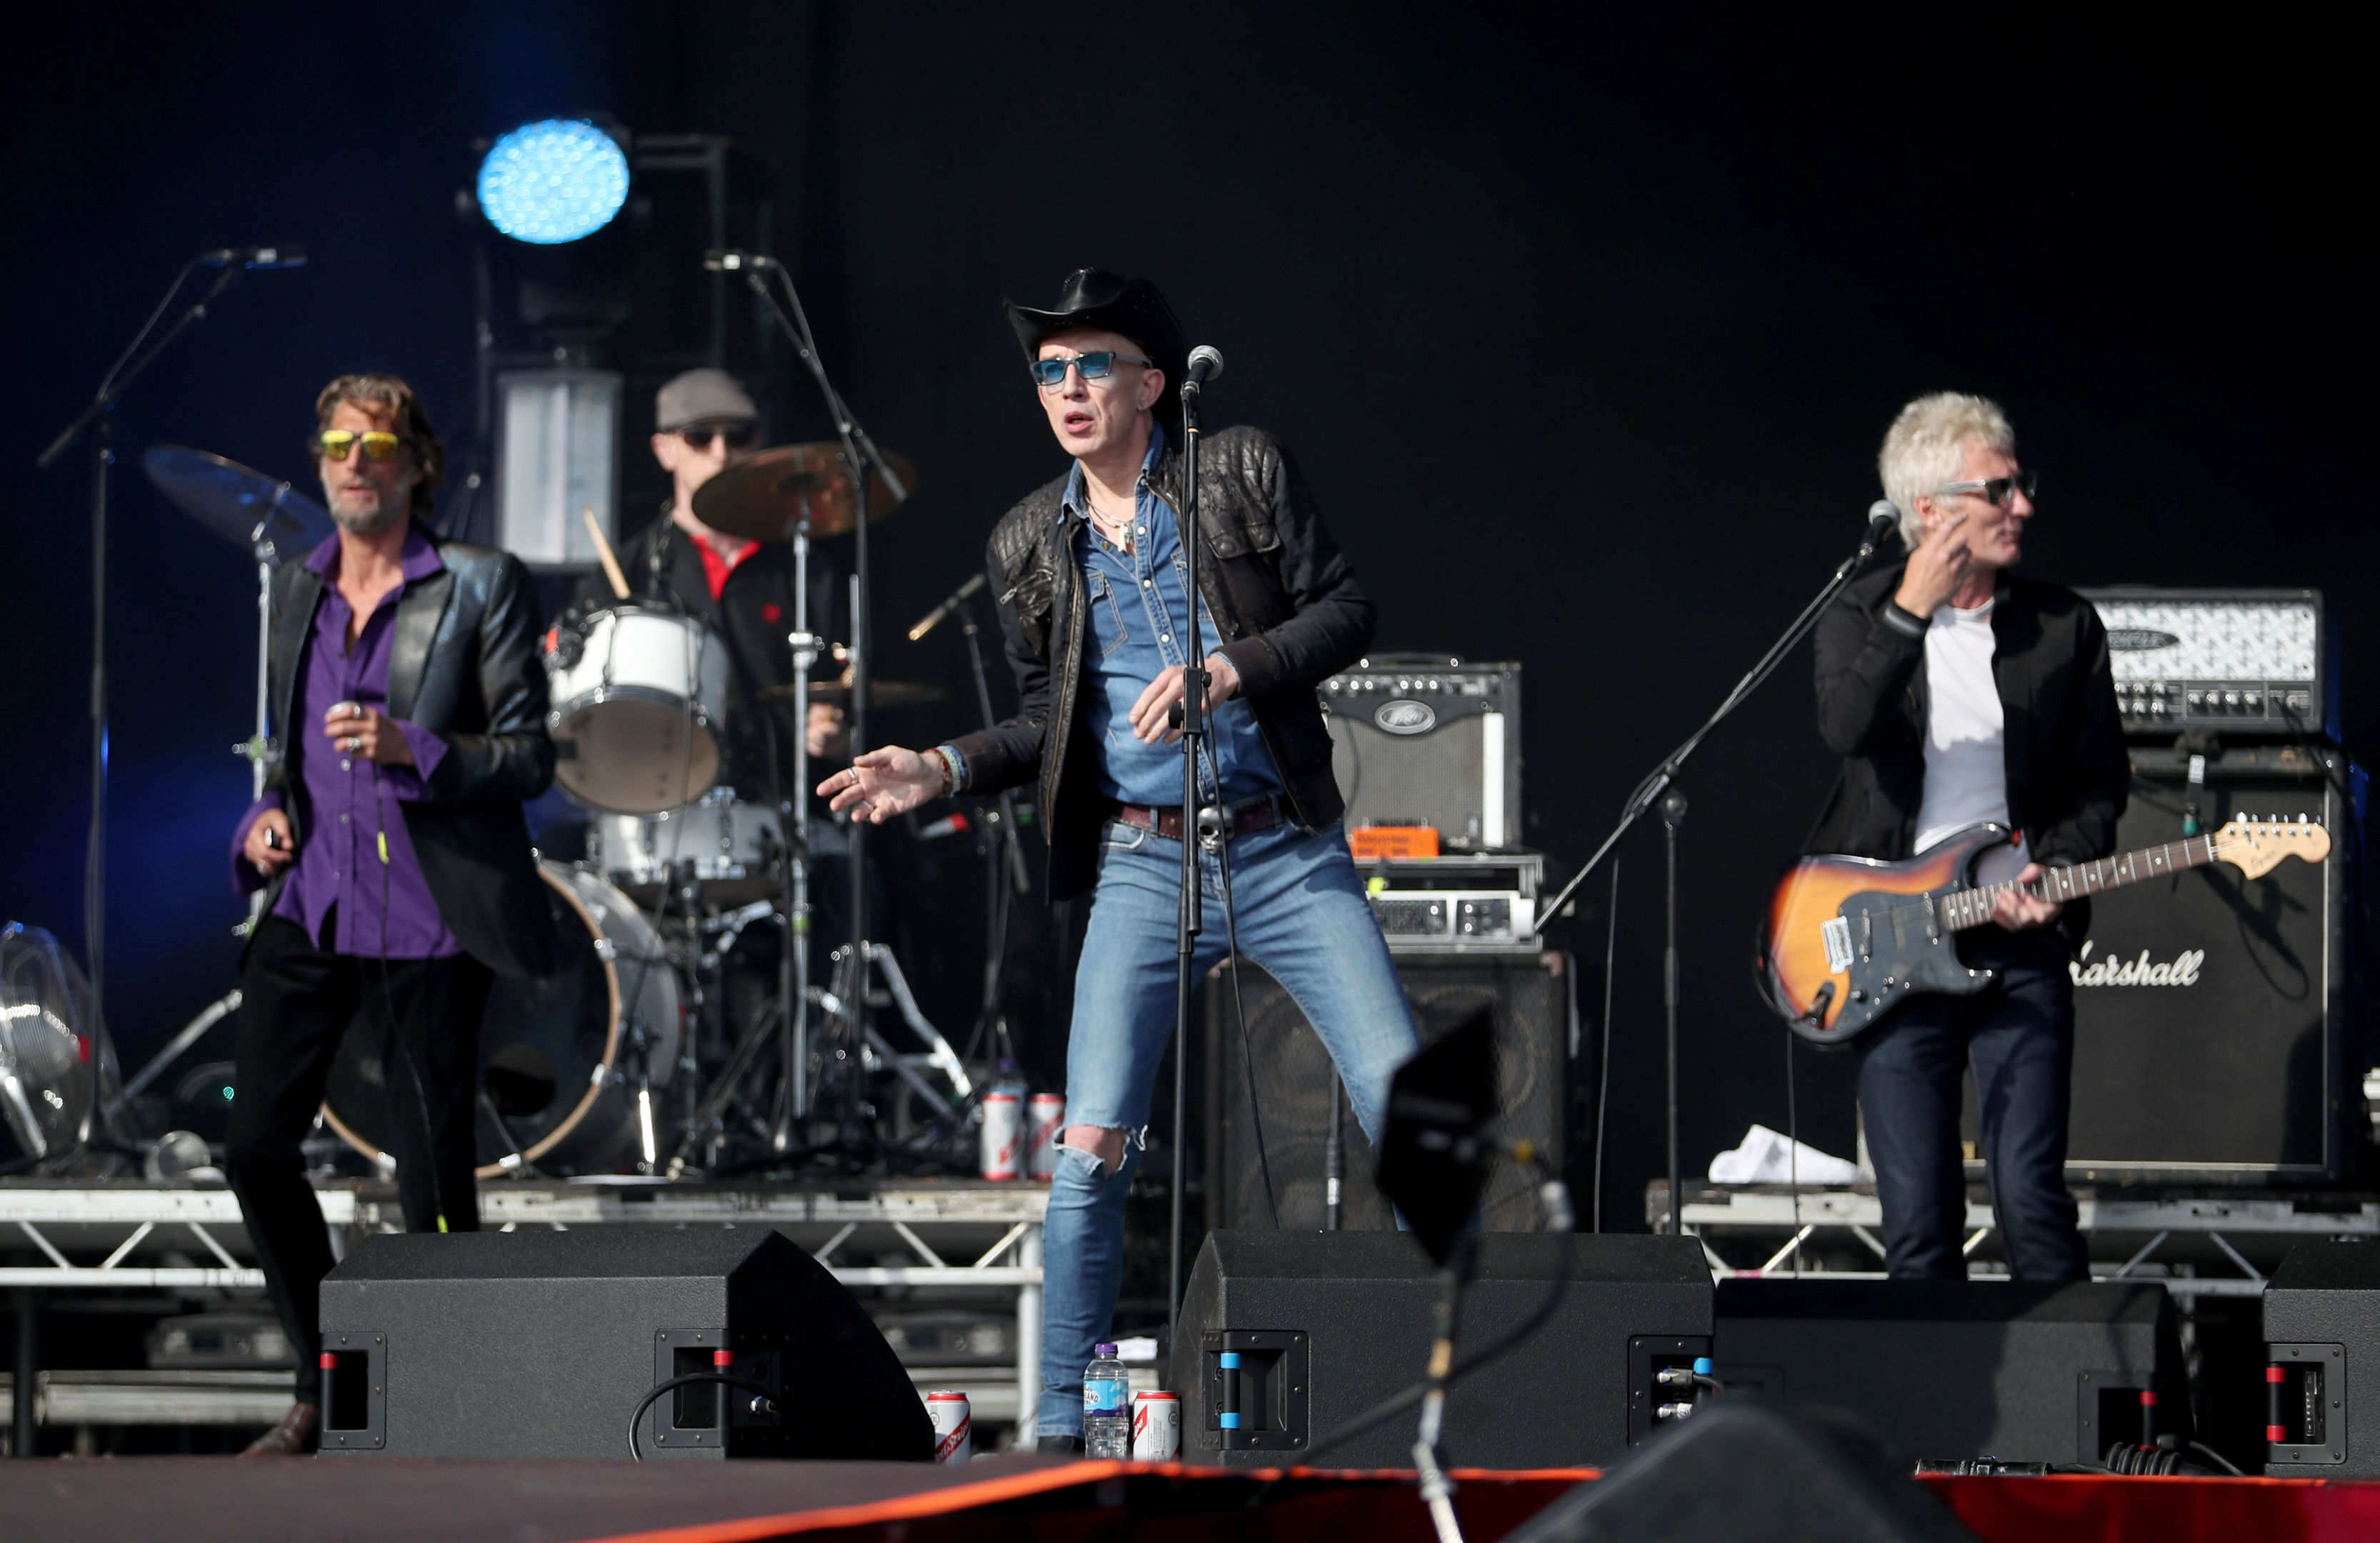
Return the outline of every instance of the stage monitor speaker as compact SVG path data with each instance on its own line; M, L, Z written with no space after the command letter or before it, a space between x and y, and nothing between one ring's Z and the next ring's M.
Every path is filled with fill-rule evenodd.
M1814 1410L1790 1412L1732 1400L1707 1408L1620 1464L1606 1477L1580 1485L1506 1537L1506 1543L1589 1543L1611 1539L1659 1539L1666 1543L1973 1543L1974 1537L1938 1499L1895 1464L1873 1436L1840 1415Z
M1710 1354L1712 1293L1708 1268L1694 1239L1635 1234L1482 1235L1475 1278L1461 1306L1455 1362L1519 1330L1551 1304L1551 1312L1532 1334L1459 1379L1449 1394L1440 1452L1446 1464L1515 1469L1603 1464L1650 1435L1661 1405L1681 1396L1660 1386L1658 1374ZM1418 1380L1427 1369L1439 1286L1431 1260L1407 1233L1255 1232L1213 1233L1194 1264L1179 1319L1172 1381L1183 1392L1184 1461L1255 1468L1301 1464L1315 1441ZM1419 1406L1318 1453L1327 1467L1410 1467ZM1240 1428L1226 1431L1220 1417L1227 1402L1240 1413Z
M1333 742L1333 768L1347 805L1346 826L1426 826L1437 829L1442 848L1457 852L1489 851L1522 844L1520 665L1514 662L1469 663L1447 654L1403 653L1370 655L1347 671L1325 680L1320 699Z
M2230 749L2209 759L2197 801L2199 828L2211 832L2231 817L2313 816L2334 834L2330 858L2318 866L2289 858L2257 881L2219 861L2096 895L2081 956L2074 961L2076 1023L2067 1177L2077 1184L2168 1183L2271 1185L2318 1184L2346 1177L2357 1147L2350 1123L2362 1108L2352 1067L2350 814L2338 784L2350 773L2339 751L2288 745ZM2188 759L2173 749L2133 749L2135 783L2116 838L2119 852L2182 840ZM1968 1089L1965 1136L1975 1136L1973 1092Z
M2143 1391L2155 1392L2157 1430L2190 1437L2187 1384L2170 1297L2159 1284L1734 1279L1718 1286L1717 1375L1732 1395L1746 1394L1845 1410L1866 1421L1912 1458L1925 1459L1999 1458L2009 1462L2099 1463L2110 1444L2141 1440Z
M719 1372L764 1388L774 1409L754 1409L751 1391L698 1381L662 1394L638 1421L640 1449L648 1459L765 1457L930 1460L931 1423L899 1359L855 1298L805 1251L772 1230L603 1227L580 1230L371 1235L362 1240L320 1287L325 1368L322 1450L325 1455L618 1460L627 1455L629 1419L638 1403L672 1377Z
M1257 1101L1252 1112L1227 962L1206 981L1207 1079L1206 1188L1209 1227L1249 1229L1275 1225L1287 1229L1319 1230L1326 1224L1325 1161L1333 1101L1341 1108L1344 1147L1342 1228L1355 1230L1392 1229L1394 1216L1373 1182L1374 1155L1318 1038L1286 990L1257 967L1242 961L1242 990ZM1484 1009L1491 1014L1496 1038L1502 1134L1509 1139L1526 1138L1561 1161L1570 1082L1564 1073L1578 1058L1572 961L1567 954L1550 953L1520 957L1398 955L1395 964L1426 1044ZM1482 1208L1482 1226L1490 1231L1531 1231L1542 1224L1535 1180L1521 1169L1503 1164L1493 1176ZM1269 1167L1273 1202L1269 1206L1265 1183Z
M2380 1243L2345 1238L2297 1244L2270 1278L2263 1294L2263 1334L2266 1343L2267 1440L2265 1475L2282 1476L2372 1479L2380 1476Z

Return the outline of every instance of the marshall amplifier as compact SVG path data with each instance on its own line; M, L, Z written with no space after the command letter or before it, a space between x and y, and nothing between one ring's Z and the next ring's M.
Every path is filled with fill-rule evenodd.
M2185 730L2205 731L2228 738L2337 736L2336 673L2330 666L2322 598L2316 590L2180 589L2121 587L2080 591L2095 607L2107 629L2113 674L2125 733L2167 741Z
M1464 853L1494 851L1521 841L1520 665L1516 662L1470 663L1450 654L1376 654L1322 683L1321 702L1334 744L1334 770L1348 807L1346 826L1434 827L1442 849Z
M2350 1123L2362 1113L2347 977L2352 952L2350 867L2354 808L2343 790L2362 775L2338 750L2288 744L2237 747L2205 758L2203 784L2193 792L2184 754L2139 747L2131 754L2135 784L2116 840L2120 852L2180 839L2192 801L2203 832L2236 816L2312 817L2336 833L2329 858L2318 865L2289 858L2254 881L2220 861L2093 896L2089 932L2074 960L2076 1026L2067 1174L2070 1182L2301 1185L2343 1178L2356 1147ZM1967 1094L1966 1135L1974 1136L1973 1094Z

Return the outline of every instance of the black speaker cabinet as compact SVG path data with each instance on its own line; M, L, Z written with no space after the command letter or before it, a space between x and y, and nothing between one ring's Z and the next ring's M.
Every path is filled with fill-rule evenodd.
M2380 1244L2359 1239L2304 1242L2294 1246L2267 1282L2263 1297L2263 1332L2266 1342L2267 1445L2267 1476L2365 1479L2380 1477Z
M1273 1226L1257 1141L1260 1130L1280 1227L1318 1231L1325 1222L1325 1161L1332 1102L1342 1106L1344 1148L1342 1227L1356 1231L1393 1228L1393 1214L1373 1184L1374 1157L1318 1038L1286 990L1260 969L1242 961L1242 990L1257 1098L1252 1113L1227 962L1206 981L1207 1188L1209 1227L1247 1229ZM1397 955L1396 966L1426 1043L1487 1008L1495 1025L1503 1134L1527 1138L1560 1161L1576 1029L1572 961L1565 953L1513 957ZM1531 1231L1542 1224L1535 1181L1521 1169L1502 1164L1495 1173L1483 1204L1482 1225L1491 1231Z
M2211 831L2233 816L2316 816L2334 834L2330 859L2316 866L2291 857L2255 881L2220 862L2095 896L2088 939L2073 966L2077 1016L2068 1168L2071 1181L2300 1185L2343 1178L2355 1150L2349 1122L2362 1108L2351 1046L2350 815L2336 783L2347 771L2339 752L2277 746L2233 749L2210 759L2199 801L2201 828ZM2170 750L2134 749L2135 785L2116 847L2124 852L2182 838L2187 759Z
M1863 1418L1905 1454L1921 1460L1996 1457L2012 1462L2098 1463L2110 1443L2141 1440L2143 1391L2156 1393L2157 1429L2189 1437L2189 1399L2176 1322L2168 1293L2157 1284L1734 1279L1718 1286L1717 1374L1730 1391L1845 1410Z
M1347 826L1401 825L1434 827L1446 851L1489 851L1523 844L1520 664L1512 662L1469 663L1447 654L1405 653L1372 655L1324 682L1320 699L1333 742L1333 768L1347 806Z
M628 1420L640 1401L671 1377L720 1371L767 1388L774 1410L752 1408L753 1393L700 1381L662 1394L638 1423L647 1459L773 1456L929 1460L934 1448L929 1419L900 1362L856 1300L807 1253L772 1230L602 1228L561 1232L390 1234L366 1237L320 1287L325 1368L322 1452L326 1455L619 1460L628 1455Z
M1185 1293L1170 1377L1184 1397L1184 1460L1252 1468L1299 1464L1317 1440L1412 1384L1426 1372L1439 1285L1433 1264L1408 1234L1259 1232L1213 1233L1196 1260ZM1658 1374L1710 1353L1712 1288L1696 1240L1641 1234L1491 1234L1479 1237L1477 1276L1462 1304L1455 1359L1501 1340L1554 1302L1552 1313L1531 1335L1454 1383L1447 1406L1440 1453L1449 1465L1526 1468L1607 1463L1650 1435L1659 1405L1679 1396L1661 1388ZM1330 1467L1410 1467L1417 1408L1318 1454ZM1223 1428L1226 1403L1240 1415L1237 1429Z

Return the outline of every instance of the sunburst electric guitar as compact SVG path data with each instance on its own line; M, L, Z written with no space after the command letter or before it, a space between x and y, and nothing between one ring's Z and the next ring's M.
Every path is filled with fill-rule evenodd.
M1846 1044L1909 998L1925 992L1973 994L1989 986L1997 972L1966 967L1952 942L1957 932L1990 923L1993 904L2013 882L1977 886L1972 879L1978 857L2012 839L2008 828L1980 823L1954 833L1923 854L1897 863L1835 855L1803 858L1786 873L1772 896L1760 966L1766 995L1796 1033L1818 1044ZM2238 867L2248 879L2259 878L2289 856L2318 863L2330 853L2330 832L2301 816L2297 820L2234 819L2215 832L2076 866L2049 868L2026 891L2054 901L2068 901L2220 860Z

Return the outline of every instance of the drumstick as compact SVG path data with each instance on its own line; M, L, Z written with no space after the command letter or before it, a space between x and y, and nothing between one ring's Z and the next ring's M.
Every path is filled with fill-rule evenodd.
M590 505L582 505L582 516L595 542L600 561L609 582L618 599L625 600L630 596L630 590L612 548Z

